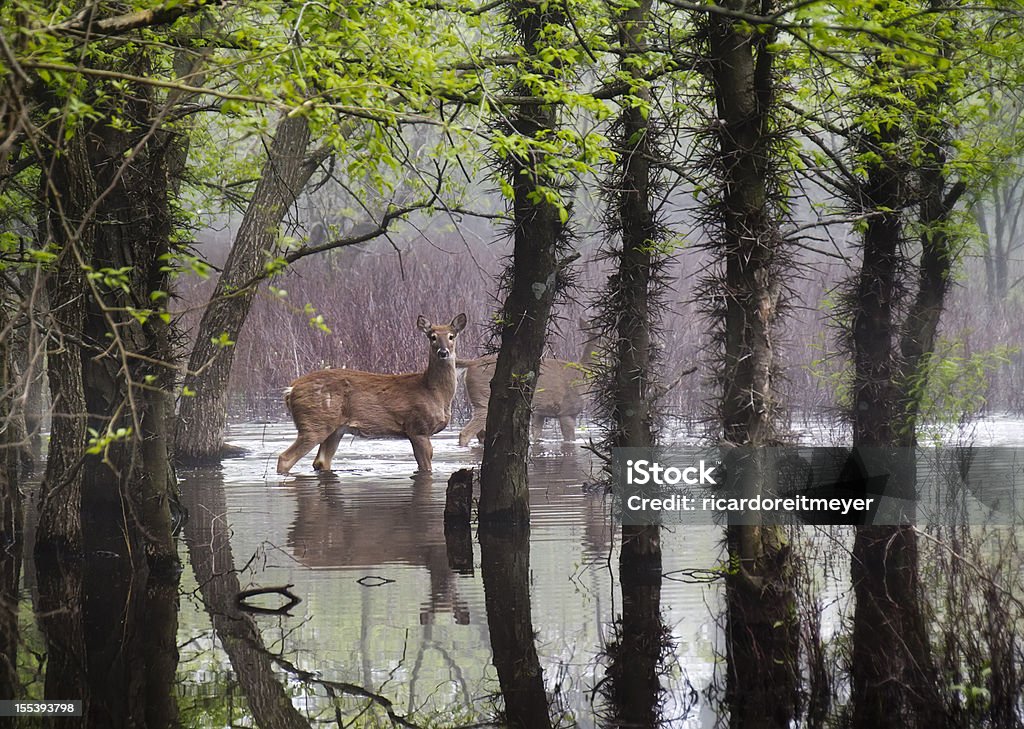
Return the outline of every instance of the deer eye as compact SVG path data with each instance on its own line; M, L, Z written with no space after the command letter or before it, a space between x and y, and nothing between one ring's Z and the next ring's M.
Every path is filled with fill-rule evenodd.
M430 340L432 341L436 341L437 339L437 335L435 334L431 334L430 336Z
M453 334L449 334L448 337L451 342L452 339L453 341L455 337Z

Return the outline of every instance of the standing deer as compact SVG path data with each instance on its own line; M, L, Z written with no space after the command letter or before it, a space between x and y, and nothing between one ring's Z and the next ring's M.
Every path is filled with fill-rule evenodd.
M531 426L533 440L539 442L545 420L549 418L558 418L564 442L575 441L576 417L585 410L586 401L588 368L596 352L596 338L589 338L585 344L584 355L580 363L548 358L542 360L534 398ZM490 391L490 383L495 371L496 355L488 355L471 360L459 360L455 367L465 370L465 383L472 410L471 421L461 430L459 438L460 445L467 445L475 434L481 443L484 438Z
M298 433L296 440L278 459L277 472L284 475L315 445L320 445L313 463L314 470L327 472L341 439L346 433L369 437L407 437L411 443L420 473L432 471L432 445L429 437L447 427L457 382L455 344L458 334L467 326L466 314L459 314L447 325L434 325L421 316L417 320L417 327L429 339L429 361L425 372L393 375L340 369L327 369L307 374L295 380L285 391L285 403L294 420Z

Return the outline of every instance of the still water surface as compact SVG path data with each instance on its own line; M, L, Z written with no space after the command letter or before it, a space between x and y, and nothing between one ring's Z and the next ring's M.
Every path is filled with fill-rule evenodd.
M180 470L182 498L190 514L180 544L185 572L180 583L176 631L177 722L184 727L262 726L267 729L315 726L463 726L495 723L502 710L493 633L486 617L499 605L513 624L510 634L535 645L550 713L560 726L607 726L609 649L619 638L622 611L616 531L607 498L585 487L595 466L584 439L569 445L549 439L536 448L530 470L532 522L528 547L529 571L523 580L498 578L499 594L485 595L480 544L474 531L446 538L443 522L446 479L453 471L478 465L481 449L459 447L454 430L434 438L434 477L411 479L415 465L409 444L402 440L344 439L331 474L313 474L309 455L284 479L274 473L277 455L292 442L294 428L288 423L249 423L232 426L228 440L248 453L213 467ZM658 726L711 727L721 720L723 594L715 572L722 567L722 528L689 526L662 529L663 575L656 603L670 640L661 666ZM814 612L825 642L849 626L849 533L831 528L803 531L803 553L814 566ZM24 649L17 653L23 676L31 676L42 650L32 611L36 577L30 560L26 563L20 620ZM285 614L242 614L235 600L239 589L285 587L302 601ZM948 440L970 440L976 445L1006 445L1024 442L1024 422L993 417ZM803 442L834 445L844 434L812 422L804 425ZM150 628L115 619L110 625L127 636ZM27 681L29 696L42 697L40 672ZM252 601L268 609L283 602L278 594ZM86 567L86 582L96 575L96 553ZM509 575L526 557L511 555ZM695 440L677 432L673 441L692 445ZM133 668L128 665L123 686L130 685ZM155 613L151 602L141 614Z
M333 475L312 474L310 455L293 470L297 475L280 479L274 472L277 455L290 444L294 432L290 424L248 424L234 427L228 440L249 450L247 457L224 461L222 468L184 471L182 488L202 490L223 480L232 551L242 587L287 585L303 600L288 616L262 616L257 619L265 644L286 655L297 666L328 680L357 684L387 697L401 714L446 725L493 719L498 685L491 657L477 540L472 538L473 564L467 570L450 568L443 527L446 476L457 469L477 466L481 449L459 447L454 431L434 438L434 479L414 481L409 475L416 467L407 441L346 439L339 450ZM614 552L608 500L583 488L593 464L583 442L567 445L548 440L538 447L531 465L530 585L533 626L546 689L570 725L594 726L602 699L595 689L604 676L603 649L613 637L613 623L618 613L618 557ZM716 660L717 585L678 576L662 584L662 616L674 639L665 677L665 726L712 726L714 717L693 706L693 693L709 685ZM223 690L206 684L231 668L214 650L210 626L197 595L180 616L181 680L189 694ZM721 529L687 528L663 535L664 572L719 567ZM314 715L329 704L318 691L311 701L304 691L293 701ZM191 575L183 588L194 590Z

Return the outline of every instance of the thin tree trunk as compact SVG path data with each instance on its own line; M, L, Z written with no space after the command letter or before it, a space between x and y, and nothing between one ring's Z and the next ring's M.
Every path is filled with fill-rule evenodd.
M599 310L598 323L602 326L613 357L608 365L599 365L599 399L608 430L605 440L608 448L653 446L655 441L657 384L653 365L656 359L655 328L660 318L658 302L665 285L659 276L666 257L655 248L663 236L655 215L654 186L651 162L658 153L652 121L652 96L642 76L642 57L646 50L651 3L647 0L619 11L616 22L620 45L630 51L620 63L620 72L635 79L629 103L624 105L619 117L618 139L620 160L607 186L612 198L611 233L621 240L606 253L617 265L615 272L609 277Z
M21 687L17 670L17 656L19 644L19 593L23 536L23 506L17 478L20 464L19 450L11 440L12 428L0 426L0 700L16 699ZM18 386L13 375L13 353L8 345L10 338L0 339L0 424L6 425L13 409L13 396ZM0 331L6 331L10 322L5 302L0 299ZM0 718L0 727L13 727L15 719L11 717Z
M308 181L315 167L305 159L310 140L310 128L305 116L284 116L278 125L258 182L217 285L200 323L184 380L185 394L181 397L175 441L175 459L184 463L217 462L221 457L224 430L227 414L227 392L235 348L215 343L225 334L230 341L236 341L248 314L256 287L240 288L260 274L267 260L267 252L275 249L281 223Z
M659 296L664 286L660 276L665 256L656 249L662 233L656 218L651 160L657 158L651 93L642 77L642 60L648 44L651 0L619 8L615 23L620 45L629 52L620 61L620 72L634 79L629 101L620 111L618 131L620 162L608 185L613 195L612 230L621 240L608 254L618 265L609 278L598 321L604 327L613 355L610 364L598 366L598 380L603 382L599 398L607 430L605 445L609 448L649 448L655 446L658 388L654 365L656 359L655 328L659 319ZM660 586L662 563L659 524L623 525L619 564L623 602L620 640L613 651L610 694L617 724L627 726L655 726L660 702L660 684L657 673L665 638L660 612Z
M529 518L527 467L532 403L553 302L560 289L566 231L560 207L547 199L542 188L557 189L557 183L544 168L547 161L543 153L536 150L510 157L509 177L513 190L514 246L511 266L507 274L508 287L500 322L500 347L491 384L482 466L479 517L481 525L527 523ZM566 23L561 1L541 5L525 2L511 2L510 16L528 54L534 54L543 48L545 26ZM555 107L525 104L511 112L511 131L529 140L550 136L557 126Z

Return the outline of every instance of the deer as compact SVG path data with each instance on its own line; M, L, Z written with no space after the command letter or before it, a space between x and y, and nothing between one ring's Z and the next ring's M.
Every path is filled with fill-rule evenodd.
M588 369L597 351L596 337L591 337L586 341L584 355L580 363L550 358L542 359L534 398L531 422L532 440L540 441L544 423L549 417L558 419L564 442L575 442L576 417L584 411L586 405L587 381ZM471 419L460 433L459 442L462 447L468 445L474 435L483 443L490 391L490 383L495 371L496 355L486 355L480 358L457 361L456 367L465 371L464 379L468 396L472 409ZM581 328L586 329L585 322L581 322Z
M415 325L428 339L429 358L425 372L402 374L371 373L345 369L326 369L306 374L293 381L285 391L285 404L294 421L298 434L294 443L279 456L277 474L285 475L314 446L320 444L312 465L315 471L330 471L332 460L343 436L349 434L367 437L407 437L411 443L419 474L432 471L432 436L447 427L457 383L455 346L457 338L467 325L466 314L458 314L448 325L435 325L420 315Z

